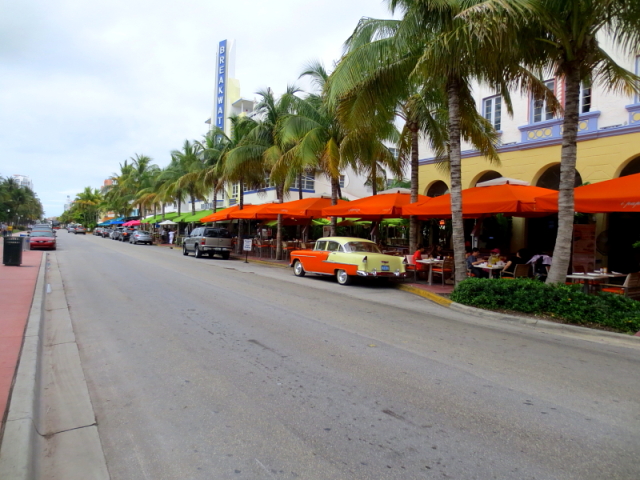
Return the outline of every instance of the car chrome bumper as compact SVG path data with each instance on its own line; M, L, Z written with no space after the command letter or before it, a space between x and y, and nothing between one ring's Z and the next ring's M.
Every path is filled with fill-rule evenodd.
M369 277L378 277L389 278L391 277L402 278L406 276L406 272L378 272L376 271L370 272L360 270L356 271L358 276Z

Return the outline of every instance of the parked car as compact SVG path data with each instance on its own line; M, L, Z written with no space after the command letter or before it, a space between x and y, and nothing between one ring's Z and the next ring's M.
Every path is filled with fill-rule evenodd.
M377 245L373 242L365 239L350 237L325 237L317 240L313 249L291 251L291 260L290 265L293 269L295 275L301 277L308 273L335 276L340 285L349 285L356 276L371 278L401 278L406 276L406 270L402 257L382 254Z
M124 227L117 227L113 229L110 235L110 238L113 240L119 240L120 236L121 233Z
M131 227L124 227L122 230L118 239L123 242L128 242L132 233L136 230L135 229Z
M38 230L36 231L32 231L29 237L29 243L30 249L47 249L56 250L56 239L54 235L52 230L49 232L42 230Z
M225 228L209 227L198 227L193 230L190 235L183 240L183 253L186 257L192 251L196 258L201 258L203 254L208 254L212 257L217 254L224 259L229 259L232 249L232 237L229 231Z
M145 231L135 230L130 236L129 242L133 244L143 243L151 245L153 241L151 234Z
M86 229L84 226L80 225L76 225L75 227L74 234L86 234Z
M101 236L104 238L110 238L111 232L112 234L112 229L110 228L105 227L102 231Z
M67 232L70 233L74 233L75 231L75 225L68 225L67 228Z
M30 229L29 234L33 232L39 231L43 231L49 233L53 236L55 237L56 233L49 224L41 224L39 225L35 225Z
M93 234L95 236L100 236L102 235L103 227L96 227L95 229L94 227Z

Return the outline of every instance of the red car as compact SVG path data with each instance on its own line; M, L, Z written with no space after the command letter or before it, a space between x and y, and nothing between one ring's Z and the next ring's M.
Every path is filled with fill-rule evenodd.
M56 250L56 238L50 232L42 231L32 231L29 237L29 241L30 249L47 249Z

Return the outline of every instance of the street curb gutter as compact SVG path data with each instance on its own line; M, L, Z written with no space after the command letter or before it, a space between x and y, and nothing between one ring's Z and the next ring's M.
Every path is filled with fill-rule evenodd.
M48 257L48 253L43 253L20 356L17 373L10 400L10 406L2 442L0 446L0 478L4 479L19 480L35 478L35 452L38 434L35 427L36 413L40 400L38 387L39 381L39 354L42 350L42 330L44 315L44 306L46 282L45 275Z
M604 339L609 339L625 343L632 346L640 346L640 336L631 336L618 333L592 329L575 325L557 323L526 316L519 316L500 313L473 307L454 302L437 294L414 287L410 285L399 284L395 287L400 290L420 296L452 310L482 318L511 322L549 330L564 331Z

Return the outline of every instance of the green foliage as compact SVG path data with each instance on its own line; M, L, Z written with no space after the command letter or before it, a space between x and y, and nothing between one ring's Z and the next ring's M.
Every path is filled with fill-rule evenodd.
M597 295L584 294L581 285L548 284L532 279L522 279L504 280L471 278L460 283L451 295L453 301L470 306L494 310L508 310L530 314L550 316L569 323L582 325L595 324L626 333L635 333L640 331L640 302L619 295L604 293Z
M638 241L633 244L633 248L640 248L640 241Z

